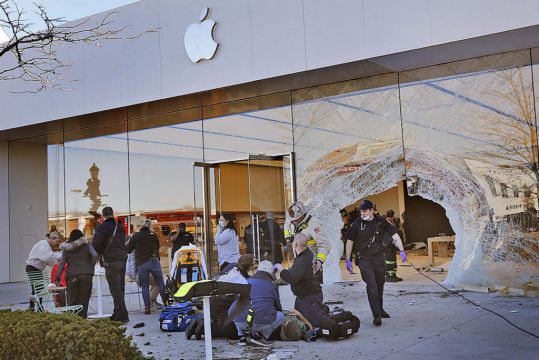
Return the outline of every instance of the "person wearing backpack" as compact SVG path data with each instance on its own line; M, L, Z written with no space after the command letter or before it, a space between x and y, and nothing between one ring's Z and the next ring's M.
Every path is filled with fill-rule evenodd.
M367 286L367 294L369 303L373 316L373 325L380 326L382 322L381 319L390 317L388 313L383 309L383 292L386 268L385 263L385 248L392 242L400 251L400 257L403 262L407 261L407 256L403 247L402 241L395 227L383 217L374 214L374 206L372 202L368 200L364 200L359 205L360 217L352 225L347 235L346 254L346 265L349 272L353 271L352 261L350 259L353 247L357 248L357 252L355 256L356 265L360 268L362 278L365 282Z
M113 209L107 206L102 211L102 215L105 219L103 223L98 226L95 231L92 243L98 255L101 259L100 264L105 267L105 273L114 304L113 314L109 319L123 323L129 322L129 318L124 298L125 290L125 274L127 258L127 253L125 243L125 232L122 225L115 220Z
M127 248L128 253L135 251L135 263L142 290L142 295L145 306L145 314L151 314L150 281L150 273L156 281L162 299L165 305L168 305L160 261L159 250L159 239L155 233L151 231L152 222L148 219L141 221L140 230L133 234L128 243Z

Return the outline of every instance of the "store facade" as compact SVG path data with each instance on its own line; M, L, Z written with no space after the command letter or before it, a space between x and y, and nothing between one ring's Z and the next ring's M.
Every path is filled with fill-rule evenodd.
M30 111L37 120L4 126L2 144L2 184L3 214L9 225L3 240L7 265L2 282L24 279L23 262L32 245L55 225L67 234L74 228L85 229L89 236L103 206L110 205L124 218L127 231L134 217L147 216L157 219L162 236L178 222L184 220L201 241L206 242L219 213L234 213L243 242L246 227L255 225L270 213L282 223L286 206L295 198L307 202L322 221L334 247L326 266L329 281L339 279L338 263L341 253L339 210L359 199L385 191L405 179L409 192L442 205L456 234L456 251L448 281L482 284L508 276L515 266L526 276L534 273L539 257L537 234L537 192L539 182L536 111L539 52L533 39L539 30L532 26L480 37L448 37L439 45L421 49L417 43L399 49L397 40L377 49L374 43L354 55L347 49L332 48L329 55L291 39L278 49L271 42L253 43L264 23L261 19L244 32L238 28L245 20L238 4L228 8L215 4L209 14L237 12L217 24L214 35L220 44L213 58L193 65L182 46L176 46L174 56L160 55L160 90L153 89L152 62L138 71L127 64L120 80L137 73L131 89L122 88L119 102L107 96L116 83L114 78L99 85L103 94L85 92L85 107L97 111L82 111L71 103L78 95L36 95L35 106L43 106L43 113L23 109L22 100L6 94L17 103L7 105L10 116ZM316 23L328 23L322 15L326 6L292 2L288 13L254 1L247 17L254 21L253 11L268 12L276 18L285 13L284 26L270 35L284 40L300 10L310 9L313 23L308 27L309 16L303 20L303 37L313 33ZM193 1L177 26L163 27L157 40L153 33L143 40L149 46L178 43L187 28L189 13L202 4ZM121 18L133 11L153 9L154 1L145 1L118 10ZM107 63L107 51L88 57L79 52L81 62ZM242 64L242 41L251 42L250 61ZM333 26L344 33L356 24L352 18ZM160 12L173 2L161 2L155 8L166 22L171 12ZM227 39L242 36L241 42L230 40L237 53L227 53ZM127 39L119 51L138 51ZM303 51L304 64L298 65L299 52ZM171 64L180 58L186 68ZM140 82L148 86L147 92L138 89ZM394 15L395 9L384 8L385 14ZM59 110L63 100L70 109ZM240 69L251 75L239 76ZM521 43L509 42L515 36Z

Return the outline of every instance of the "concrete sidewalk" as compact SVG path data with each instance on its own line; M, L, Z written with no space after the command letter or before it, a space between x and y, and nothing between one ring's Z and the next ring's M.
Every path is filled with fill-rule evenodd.
M362 322L359 332L348 339L335 342L330 342L320 339L315 343L299 342L275 342L271 350L239 346L231 341L219 339L213 341L214 359L356 359L360 358L401 360L410 359L539 359L539 340L516 329L500 318L468 303L458 296L452 295L408 267L399 267L399 275L406 281L386 284L384 308L391 314L391 319L384 319L382 327L374 327L366 296L364 282L355 280L324 286L324 301L342 301L342 306L356 314ZM152 355L157 359L204 359L204 341L187 341L184 333L164 333L159 330L158 311L146 316L140 307L136 286L128 282L126 300L130 313L130 322L126 325L127 331L145 354ZM464 292L464 296L506 317L524 329L539 335L539 298L513 297L506 298L496 294ZM25 283L0 284L0 307L27 308L27 292ZM280 286L281 299L284 309L293 307L293 297L289 286ZM105 311L112 312L112 298L105 296ZM428 274L440 282L445 274ZM133 325L142 322L146 325L134 330ZM91 305L96 309L94 298ZM107 284L104 291L108 294Z

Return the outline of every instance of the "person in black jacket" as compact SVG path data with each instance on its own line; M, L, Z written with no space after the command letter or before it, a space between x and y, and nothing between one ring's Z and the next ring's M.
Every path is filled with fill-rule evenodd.
M88 306L92 288L92 279L94 272L94 268L97 258L97 254L93 247L84 236L80 230L76 229L70 233L68 240L60 245L62 252L62 258L55 281L57 287L60 282L60 278L66 263L69 265L66 272L66 276L68 295L68 305L83 305L83 310L77 314L83 318L87 317Z
M160 263L159 248L159 239L155 233L150 230L152 225L151 220L143 220L140 226L140 231L133 234L127 245L128 254L135 250L135 264L140 281L140 285L142 289L142 294L145 305L145 314L151 314L151 303L149 287L150 285L150 273L157 283L163 303L167 306L167 298L164 285L162 270Z
M292 245L297 255L292 266L288 270L283 268L281 264L275 264L275 269L280 272L280 278L291 285L292 291L296 297L294 308L302 314L315 327L319 327L321 317L324 313L323 306L323 295L320 282L313 271L313 260L314 256L307 246L308 238L302 233L297 233L294 237Z
M373 318L373 324L379 327L382 323L381 318L389 318L390 316L383 308L383 294L386 268L384 252L388 245L393 244L400 250L400 255L402 262L407 261L407 256L404 250L401 238L398 234L397 229L388 221L384 218L374 213L374 204L368 200L363 200L360 204L359 208L361 217L356 220L352 225L347 235L346 257L347 269L351 272L353 268L351 257L353 249L356 245L357 251L355 255L356 264L360 269L362 279L366 284L367 295Z
M190 245L195 243L193 235L189 232L186 231L186 223L181 222L183 223L179 223L178 232L170 238L173 245L171 253L171 263L174 258L175 252L181 248L181 247Z
M125 275L127 256L125 241L125 232L121 224L115 221L113 209L109 206L102 209L102 215L105 219L103 223L96 228L94 235L92 244L98 254L104 261L106 273L106 277L112 297L113 297L114 307L113 314L109 319L123 323L129 322L129 318L124 299L125 289Z

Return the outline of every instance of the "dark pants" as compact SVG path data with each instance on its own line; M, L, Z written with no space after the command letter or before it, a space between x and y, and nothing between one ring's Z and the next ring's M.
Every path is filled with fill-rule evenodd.
M385 253L385 261L386 275L391 277L395 277L397 272L396 252L396 248L393 244L389 244L386 248Z
M360 257L358 263L363 281L366 282L368 299L373 316L381 316L383 308L383 292L385 280L385 260L384 255Z
M321 292L314 294L308 295L300 298L296 297L294 308L298 311L315 327L319 327L321 317L324 313L323 306L323 295Z
M43 270L38 269L31 265L26 265L25 271L27 272L25 273L32 272L39 272ZM30 309L33 311L35 307L35 303L31 298L30 300ZM32 286L31 292L31 296L35 294L35 290ZM40 304L42 304L42 299L40 296L39 299Z
M156 282L163 301L166 303L167 297L165 293L164 281L163 280L162 269L158 258L153 258L138 267L138 274L140 281L140 285L142 289L142 295L146 308L150 308L151 304L150 291L149 289L150 285L150 273Z
M112 317L111 315L112 320L119 320L121 321L129 319L124 297L125 291L125 277L126 261L116 261L107 263L106 272L106 277L109 287L110 292L113 298L114 306Z
M89 300L91 295L92 287L92 274L79 274L75 275L71 275L67 280L68 300L68 305L82 305L83 307L82 311L77 314L83 318L86 318L87 316Z
M223 338L232 340L236 340L239 339L238 332L235 325L234 326L234 322L231 322L224 327L220 324L212 321L212 337L217 338ZM200 320L203 321L203 319Z

